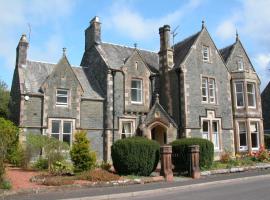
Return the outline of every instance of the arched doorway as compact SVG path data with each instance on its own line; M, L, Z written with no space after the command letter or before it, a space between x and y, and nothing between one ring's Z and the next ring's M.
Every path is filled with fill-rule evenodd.
M158 124L152 128L151 131L151 139L154 140L155 140L161 145L167 144L167 128L159 124Z

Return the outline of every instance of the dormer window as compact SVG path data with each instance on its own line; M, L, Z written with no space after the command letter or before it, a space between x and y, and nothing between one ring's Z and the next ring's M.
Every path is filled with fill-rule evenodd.
M57 89L56 94L56 105L60 105L61 107L61 105L66 106L68 105L68 90L62 89Z
M241 58L240 61L239 59L237 63L238 69L239 71L243 71L244 69L243 61Z
M202 52L203 54L203 61L205 62L209 62L210 58L209 60L209 47L207 46L203 46Z
M142 104L142 80L138 79L133 79L131 82L131 102L135 104Z

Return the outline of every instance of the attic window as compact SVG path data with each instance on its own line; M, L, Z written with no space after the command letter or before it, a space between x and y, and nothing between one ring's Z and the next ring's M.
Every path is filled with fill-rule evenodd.
M243 61L242 59L239 59L237 63L238 69L239 71L243 71L244 70Z
M57 89L56 94L56 105L62 105L67 106L68 102L68 90L62 89Z
M135 69L138 70L138 62L135 62Z
M209 62L209 47L207 46L203 46L202 50L203 56L203 61L205 62Z

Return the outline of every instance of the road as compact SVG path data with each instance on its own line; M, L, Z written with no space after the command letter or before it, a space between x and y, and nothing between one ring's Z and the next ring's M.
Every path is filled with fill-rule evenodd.
M117 200L122 200L126 199L133 200L167 200L165 199L174 200L233 200L235 199L240 200L269 200L270 198L269 192L270 180L270 176L265 177L261 176L262 177L254 177L250 180L235 180L230 182L220 183L215 185L209 184L211 185L200 186L189 188L179 189L171 190L173 191L157 192L156 194L140 195L136 197L126 198L127 197L121 198L117 198Z
M127 199L131 200L142 199L156 199L154 200L163 199L196 200L212 199L219 200L235 200L233 199L242 200L240 199L249 200L263 200L265 199L270 200L270 195L269 191L270 187L270 169L264 170L257 170L238 173L215 175L204 177L198 180L189 179L182 181L177 181L170 183L163 182L147 184L142 184L122 186L108 187L75 188L69 188L53 191L55 190L48 190L47 192L19 194L3 197L0 196L0 200L55 200L53 199L78 200L118 199L120 200Z

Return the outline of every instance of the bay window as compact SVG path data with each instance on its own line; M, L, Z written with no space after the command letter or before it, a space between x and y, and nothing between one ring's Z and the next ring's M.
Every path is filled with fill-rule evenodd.
M258 150L259 148L259 129L258 122L251 122L250 125L251 138L251 142L252 150Z
M244 107L244 87L243 82L237 82L235 83L236 99L236 103L237 107Z
M248 107L256 107L256 103L255 90L255 84L253 83L247 83L247 89L248 103Z
M244 122L238 122L239 134L240 150L247 150L247 134L246 123Z

